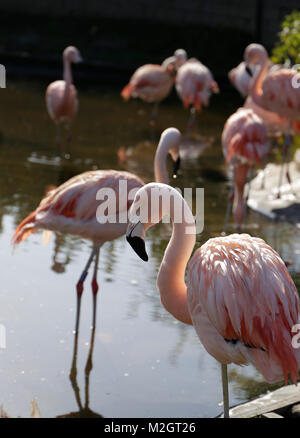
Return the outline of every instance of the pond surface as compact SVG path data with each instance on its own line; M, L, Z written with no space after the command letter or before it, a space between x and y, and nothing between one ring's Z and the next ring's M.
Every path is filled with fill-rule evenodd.
M107 417L211 417L220 413L222 396L219 364L203 349L193 328L179 323L162 308L156 288L156 276L169 236L169 229L161 224L149 232L147 242L150 259L146 266L122 238L104 245L100 253L99 286L97 320L91 373L84 374L89 351L91 334L92 300L89 277L83 294L77 362L77 382L70 383L69 376L73 357L74 329L76 302L75 285L88 257L91 246L89 242L70 236L54 235L47 246L43 245L41 233L34 234L13 252L10 243L13 232L19 222L36 207L48 186L60 184L73 175L89 169L104 168L122 168L135 172L146 181L152 181L154 152L160 131L172 125L185 132L188 115L174 95L161 105L157 127L154 133L149 128L151 108L140 101L122 102L118 90L80 89L80 111L73 129L70 160L63 162L58 159L54 127L45 110L44 97L46 83L16 82L1 91L0 118L0 216L0 262L1 266L0 311L0 324L6 328L6 349L0 349L0 403L10 416L29 417L31 400L36 400L43 418L79 412L78 401L86 415L98 414ZM220 137L225 120L241 103L235 94L223 93L214 98L198 119L196 127L198 156L183 160L181 172L176 182L177 187L205 187L205 225L203 233L197 237L197 246L222 231L227 202L228 186L220 143ZM262 237L291 263L291 274L299 287L300 281L300 239L298 231L288 224L275 224L251 212L247 219L246 232ZM253 367L230 366L230 400L233 405L266 391L269 387ZM127 162L119 163L118 154L119 149L132 152ZM231 222L228 231L233 232L234 228Z

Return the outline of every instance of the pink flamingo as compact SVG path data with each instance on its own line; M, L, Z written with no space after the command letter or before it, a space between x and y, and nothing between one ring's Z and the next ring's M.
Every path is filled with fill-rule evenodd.
M63 80L58 80L49 84L46 91L46 106L49 114L55 123L57 128L57 142L61 147L60 126L63 123L67 123L69 131L70 129L70 125L77 113L78 109L77 91L72 81L71 63L83 62L79 51L76 47L68 46L63 53L63 66L64 64ZM70 139L70 135L69 133L67 140L69 143Z
M165 59L162 64L162 66L167 66L171 64L173 64L176 70L177 71L187 60L187 54L185 50L183 49L177 49L174 53L174 55Z
M247 67L257 63L258 67L254 75L253 82L250 89L250 95L255 103L266 110L274 112L286 118L291 121L296 120L300 118L300 88L295 86L297 83L297 71L290 68L280 68L269 71L269 60L268 55L264 47L259 44L250 44L245 51L245 60Z
M174 54L174 56L167 58L161 65L151 64L147 64L142 66L137 69L130 79L129 83L121 90L121 95L125 101L129 100L131 98L139 98L148 103L154 103L154 108L152 114L151 124L154 125L157 115L157 110L159 102L160 102L168 96L174 84L174 79L176 75L176 69L184 63L186 59L186 52L182 49L178 49Z
M279 181L278 194L280 198L280 190L283 174L283 170L288 154L291 142L291 132L293 121L297 121L300 117L300 89L297 82L298 72L290 68L281 68L269 71L269 62L268 55L264 47L258 44L250 44L245 51L244 57L247 65L258 64L258 68L254 75L253 82L250 89L250 95L254 103L265 110L274 112L289 120L290 127L287 135L283 152L283 159ZM291 182L287 166L286 176L289 183Z
M274 112L269 111L264 109L260 106L256 104L250 96L248 96L251 85L252 78L257 68L257 66L252 70L246 67L246 62L241 62L238 66L232 69L228 74L229 78L232 83L237 89L243 97L247 97L243 107L252 109L263 121L268 131L268 135L273 136L277 136L288 132L290 125L290 123L288 119ZM299 123L293 120L292 127L295 132L299 132ZM271 64L269 62L269 68L271 68Z
M195 58L191 58L182 65L178 70L176 77L176 89L179 96L183 102L184 107L187 108L191 105L192 106L190 119L188 125L189 131L192 127L195 119L195 112L197 111L201 112L202 106L208 106L210 97L212 92L217 93L219 92L219 88L210 71L208 68Z
M222 134L222 142L223 152L227 163L233 164L234 168L234 187L233 214L237 225L241 225L245 214L244 193L244 186L245 186L249 169L260 163L262 159L268 155L270 147L267 137L267 133L263 121L252 109L240 108L232 115L228 119L225 124ZM233 197L231 193L230 199Z
M299 298L296 288L282 259L264 240L245 234L234 234L224 237L212 238L196 250L188 264L187 283L185 283L185 271L196 242L194 218L188 205L176 189L166 185L151 183L138 190L130 210L129 219L133 217L139 206L142 210L146 205L150 211L155 192L163 199L169 199L170 203L163 203L156 215L155 222L152 216L148 223L137 222L138 218L129 223L126 235L127 240L135 251L146 262L148 257L145 247L145 236L147 229L159 222L164 215L169 215L173 224L173 232L161 263L157 279L157 284L162 304L175 318L184 323L193 325L204 347L222 366L224 417L229 417L227 364L232 363L240 365L251 363L259 370L268 382L275 382L284 379L286 384L289 375L293 382L297 383L300 360L300 350L292 347L292 327L299 322ZM175 219L182 211L182 220Z
M36 210L23 220L17 228L11 241L14 245L23 241L31 234L37 232L38 229L48 230L65 234L73 234L92 241L93 247L86 265L76 285L77 295L76 333L78 332L81 300L85 280L91 263L95 260L92 282L93 302L93 327L95 327L96 309L96 299L98 290L97 275L100 248L105 242L113 240L121 236L126 232L127 224L127 212L133 199L128 196L143 185L143 181L135 175L124 171L108 170L86 171L72 178L60 186L50 191L40 203ZM175 163L175 172L178 168L179 162L179 145L181 134L176 128L168 128L162 134L158 145L154 162L155 177L157 181L167 183L169 179L166 164L167 155L169 152ZM96 199L103 200L105 208L103 212L104 220L100 222L97 217L98 210L102 203L98 203ZM113 196L106 201L104 197L97 197L97 193L101 189L105 190L103 196ZM109 214L115 222L106 220L105 209L108 209ZM125 187L121 186L125 181L127 183Z

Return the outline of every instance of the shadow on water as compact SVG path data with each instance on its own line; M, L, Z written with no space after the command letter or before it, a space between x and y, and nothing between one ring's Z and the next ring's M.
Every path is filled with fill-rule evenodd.
M55 234L47 247L42 246L40 235L31 236L9 260L9 269L3 271L0 322L6 325L9 336L9 349L0 352L0 378L2 401L8 412L23 416L27 416L28 398L37 397L42 416L56 416L58 412L71 412L61 416L104 416L150 416L182 417L213 416L219 413L221 396L218 365L203 349L193 329L178 322L162 308L156 288L157 272L170 236L170 227L162 224L149 231L147 242L150 258L147 265L139 261L122 238L105 244L102 250L99 272L100 300L98 304L99 318L97 329L90 331L90 293L84 293L81 340L72 334L75 305L75 283L87 258L90 244L76 237ZM161 105L156 128L150 133L149 120L152 108L138 101L122 102L118 90L89 89L79 90L80 110L72 130L71 159L62 161L58 157L55 142L55 129L46 112L43 95L46 84L17 82L2 90L0 140L0 264L7 267L11 236L17 224L37 206L49 187L59 185L78 173L93 169L123 169L136 173L146 182L153 180L153 159L157 142L163 129L174 125L185 133L188 114L174 94ZM210 107L198 115L195 130L189 140L184 137L182 166L177 179L170 182L177 187L205 187L205 224L203 232L197 236L196 248L209 238L222 232L229 188L220 142L224 122L240 103L239 99L213 96ZM300 237L294 228L284 223L276 224L250 212L245 230L251 234L261 236L279 252L285 260L291 260L290 271L298 286L300 282ZM245 400L265 390L260 377L252 367L248 367L246 377L238 367L232 367L232 404ZM72 354L71 383L74 391L70 391L67 364ZM230 219L228 232L233 232L235 227ZM87 363L82 362L82 355L87 353ZM79 387L84 388L84 400ZM83 378L77 370L84 370ZM94 410L89 409L91 399Z

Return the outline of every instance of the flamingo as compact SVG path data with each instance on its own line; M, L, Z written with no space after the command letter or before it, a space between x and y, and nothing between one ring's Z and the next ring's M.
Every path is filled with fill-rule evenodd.
M174 53L174 55L165 59L162 64L162 66L167 66L171 64L175 65L176 71L187 61L187 54L185 50L183 49L177 49Z
M289 120L290 125L288 135L287 134L283 152L283 159L278 188L278 197L280 197L280 189L282 181L283 171L284 165L287 158L290 147L291 139L291 132L293 121L297 121L300 117L300 89L297 84L298 72L290 68L282 68L269 71L269 62L268 55L264 47L259 44L250 44L245 50L244 58L248 67L255 63L259 66L254 76L250 91L250 95L254 103L266 110L274 112ZM289 183L291 183L288 168L286 174Z
M71 63L76 63L83 62L79 50L73 46L68 46L63 52L63 66L64 64L63 80L57 80L49 84L46 91L46 105L49 115L56 125L57 129L57 143L61 146L60 129L60 125L66 122L70 131L70 125L77 113L78 107L77 91L72 81ZM70 142L70 135L68 135L67 141Z
M185 108L192 106L190 119L188 125L188 131L192 128L194 121L196 111L200 112L203 106L208 106L210 97L212 92L217 93L219 92L219 88L210 71L208 68L195 58L191 58L182 65L178 70L175 84L177 92L182 101Z
M231 69L228 74L228 77L230 81L239 92L240 93L242 97L247 97L252 76L253 75L252 70L250 67L246 68L246 66L245 62L241 62L239 65Z
M251 86L252 77L258 67L256 65L254 69L247 68L245 62L241 62L238 66L230 70L228 76L231 82L237 89L243 97L247 97L243 107L252 109L263 121L267 129L268 135L273 136L277 136L288 132L290 124L288 119L274 112L269 111L264 109L260 106L255 103L249 94L249 90ZM293 120L292 127L295 132L299 132L299 123ZM271 66L269 63L269 69Z
M250 89L250 95L255 103L266 110L274 112L286 118L291 121L296 120L300 118L300 88L293 85L297 82L297 71L290 68L280 68L269 71L269 60L268 55L264 47L259 44L250 44L245 50L245 60L247 67L257 63L258 67L254 75L253 82Z
M249 169L260 163L262 159L268 155L270 146L267 136L267 131L261 118L251 109L243 108L239 108L236 112L229 117L226 122L222 134L222 143L223 153L227 163L233 164L234 168L234 186L233 215L238 226L240 226L243 220L245 212L244 198L244 186L245 186Z
M98 289L97 274L100 248L105 242L113 240L125 234L127 226L127 212L132 202L131 193L141 187L144 183L139 177L129 172L112 170L99 170L85 172L72 178L50 192L43 198L38 207L23 220L17 228L12 238L12 242L15 246L40 229L47 230L43 232L49 234L48 230L65 234L73 234L92 241L93 245L92 250L85 267L76 285L77 295L77 309L75 333L78 333L81 301L84 285L90 265L95 259L92 282L93 302L93 327L95 327L96 315L96 301ZM182 134L175 128L168 128L162 134L157 149L154 162L154 168L156 181L168 183L169 179L166 164L167 155L169 152L174 161L174 174L178 170L179 162L179 145ZM98 210L102 203L96 202L99 198L97 193L102 188L105 196L114 195L105 202L106 207L114 222L109 221L99 222L96 216ZM127 185L124 190L121 186L125 181Z
M161 65L153 64L147 64L140 67L136 70L130 79L129 83L121 90L121 95L125 101L129 100L131 98L139 98L148 103L154 103L154 107L152 114L151 124L154 125L157 115L157 110L159 102L160 102L168 96L174 84L174 79L176 75L176 69L184 63L186 59L186 52L182 49L178 49L174 54L174 56L167 58Z
M229 408L227 364L232 363L243 365L251 363L259 370L268 382L276 382L284 379L286 384L289 376L295 384L299 376L300 350L292 346L292 328L299 320L300 303L296 288L282 259L264 240L245 234L234 234L210 239L197 249L189 262L187 272L187 283L185 283L185 274L187 263L195 246L196 232L193 215L188 205L177 190L165 184L150 183L138 190L129 213L129 222L126 235L127 240L134 250L144 261L148 260L145 244L145 237L147 229L159 222L166 214L170 216L173 227L172 235L161 263L157 279L157 284L162 304L168 312L181 322L193 325L201 342L209 354L221 363L223 388L224 417L229 417ZM148 224L146 215L143 224L136 216L137 209L152 212L152 200L158 196L169 201L156 206L155 222L152 216ZM183 212L181 221L175 219L179 211Z

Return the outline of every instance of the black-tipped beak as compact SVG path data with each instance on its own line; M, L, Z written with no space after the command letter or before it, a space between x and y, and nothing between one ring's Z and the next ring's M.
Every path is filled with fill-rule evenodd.
M181 160L179 155L177 159L174 163L173 172L173 177L175 178L177 177L178 169L179 171Z
M143 261L148 261L148 257L145 246L145 242L141 237L137 236L132 236L132 232L134 227L126 237L126 239L133 249L137 254Z
M253 77L253 73L249 66L247 64L245 68L245 69L249 76L252 77Z

